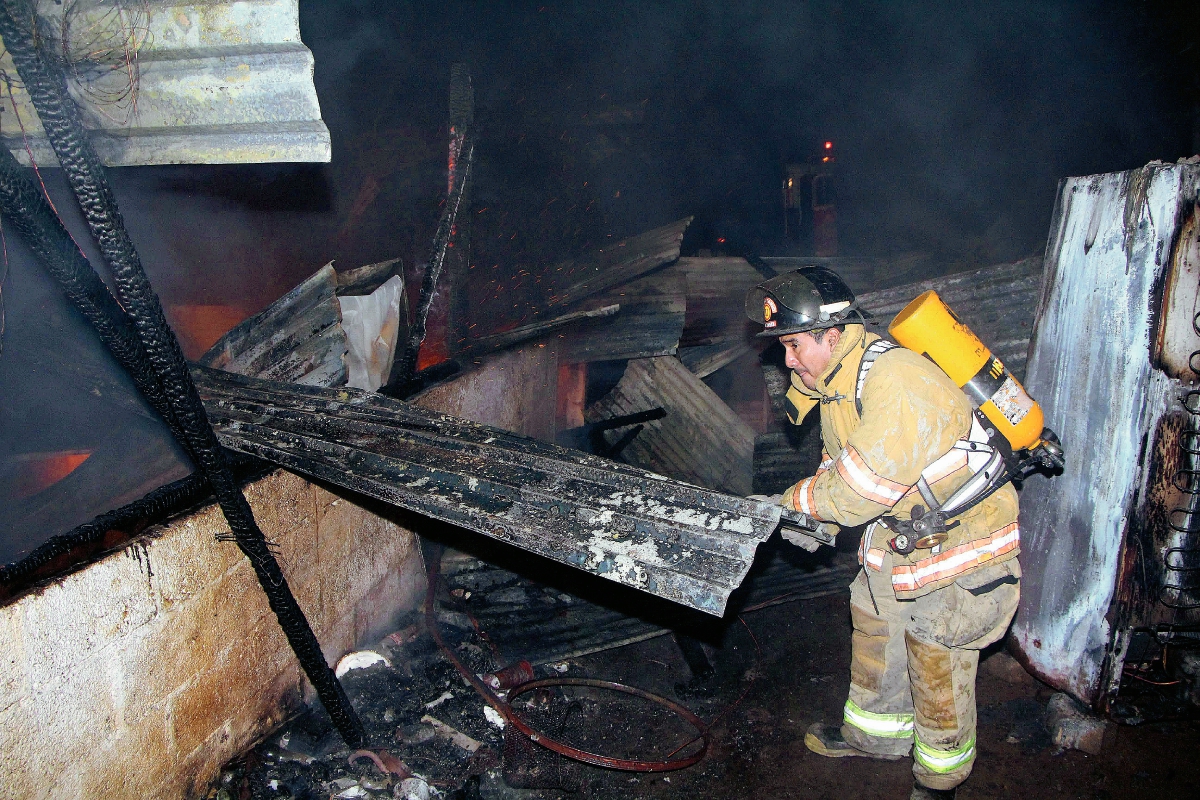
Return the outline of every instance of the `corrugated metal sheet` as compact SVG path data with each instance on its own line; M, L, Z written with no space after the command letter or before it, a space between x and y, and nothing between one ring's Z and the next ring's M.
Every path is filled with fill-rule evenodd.
M748 290L766 278L743 258L724 257L690 258L681 259L667 271L683 273L687 279L687 316L681 343L685 346L695 346L745 340L753 324L744 316L743 301Z
M679 221L628 239L618 241L607 247L557 265L549 273L555 287L548 297L547 308L553 309L572 304L631 281L678 259L683 235L693 217L689 217Z
M199 163L328 162L331 154L329 133L322 119L313 81L314 57L299 37L298 0L142 0L115 3L86 0L74 3L38 0L37 7L44 33L60 39L65 13L69 48L78 55L102 52L101 64L84 63L68 68L70 93L79 100L86 127L93 131L92 142L103 163L110 166ZM24 87L13 85L13 94L35 159L41 164L57 163ZM20 161L30 162L17 124L4 126L4 142ZM0 68L12 77L17 74L6 51L0 59Z
M601 305L620 304L619 314L605 318L586 321L563 333L560 342L560 359L565 363L575 363L640 358L675 354L684 325L686 308L685 281L682 275L664 272L625 284L588 303Z
M859 295L861 307L874 314L882 332L895 315L914 298L925 291L934 290L1018 378L1024 377L1026 357L1042 283L1043 265L1040 256L1012 263L986 267Z
M467 605L507 664L528 659L533 665L553 663L668 634L696 620L681 619L677 609L650 609L644 596L631 597L625 606L614 602L611 596L596 597L584 587L570 587L569 591L544 585L489 563L473 560L459 562L445 572L449 586L472 592ZM784 545L762 555L735 597L733 612L746 607L803 600L845 592L860 568L853 553L830 553L826 562L807 557L795 563L780 552L791 545ZM712 622L705 622L705 632L712 635Z
M667 412L666 418L646 423L643 431L624 451L624 459L630 463L691 483L744 496L752 492L752 463L754 448L754 431L731 410L719 397L676 358L670 356L631 361L619 383L610 393L586 410L585 421L593 422L660 407ZM620 431L606 433L610 443L619 438Z
M683 364L699 378L704 378L752 351L752 346L749 342L735 340L711 345L702 345L679 349L678 356Z
M331 389L270 382L197 367L192 372L221 444L289 469L485 535L551 559L711 614L722 615L729 593L741 583L759 545L774 532L782 507L712 492L636 468L352 389Z
M1021 603L1012 636L1026 663L1045 680L1089 703L1098 699L1113 636L1107 616L1114 597L1126 531L1147 478L1144 454L1147 436L1176 401L1179 384L1151 366L1152 324L1159 286L1183 215L1193 207L1200 184L1200 167L1182 164L1153 166L1128 172L1069 179L1061 183L1047 250L1047 281L1034 332L1025 384L1046 411L1047 425L1060 434L1068 455L1064 474L1053 478L1031 477L1021 494L1022 564L1024 571Z
M347 374L346 356L348 344L336 293L338 286L336 273L330 263L258 314L244 321L221 337L212 348L196 361L202 365L239 374L318 386L337 386L346 384Z

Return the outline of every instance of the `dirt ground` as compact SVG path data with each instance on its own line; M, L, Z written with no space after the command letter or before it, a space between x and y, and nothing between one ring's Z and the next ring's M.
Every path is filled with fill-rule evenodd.
M745 627L732 629L725 648L717 655L718 681L732 672L752 670L757 677L744 698L714 730L708 759L692 768L667 776L639 777L625 796L668 798L907 798L912 782L909 762L884 763L859 759L825 759L807 751L802 742L804 730L813 721L840 719L848 685L850 627L847 594L776 606L744 615ZM1099 757L1075 751L1058 754L1041 726L1041 715L1053 691L1026 674L1005 652L993 651L985 657L977 684L979 754L973 774L959 790L959 798L1079 798L1089 800L1128 798L1188 798L1200 796L1200 722L1180 721L1129 727L1110 724ZM661 638L580 660L589 671L667 694L688 669L670 638ZM762 653L757 654L749 632L757 638Z
M667 774L635 774L567 763L558 777L576 791L513 789L503 781L504 736L484 720L482 703L422 633L394 657L407 663L352 673L346 685L376 742L385 741L415 771L432 781L437 796L461 800L518 800L650 798L907 798L912 782L909 763L821 758L807 751L802 742L805 728L814 721L840 719L848 683L850 629L847 593L747 612L729 626L718 648L710 648L716 673L704 681L696 680L671 636L665 636L537 669L539 677L561 674L622 682L676 700L712 725L709 752L699 764ZM1026 674L1005 652L988 652L978 679L978 757L973 775L960 790L959 798L1079 798L1087 800L1200 797L1200 721L1176 721L1129 727L1109 724L1100 756L1056 751L1040 721L1052 691ZM570 743L620 757L663 758L691 736L688 725L655 707L588 689L546 697L541 718ZM384 776L366 761L348 766L347 752L335 750L308 766L280 761L277 735L228 769L224 781L228 798L327 798L339 794L334 779L366 787L360 797L389 797L398 781ZM482 742L480 750L471 755L443 740L414 738L415 720L431 713ZM476 670L486 667L486 653L473 631L449 631L450 646ZM453 695L429 712L424 705L441 694ZM533 702L524 703L530 719L539 718Z

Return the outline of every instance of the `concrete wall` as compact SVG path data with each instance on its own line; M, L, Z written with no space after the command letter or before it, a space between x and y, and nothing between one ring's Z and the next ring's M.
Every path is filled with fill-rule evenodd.
M7 798L171 798L200 794L224 763L263 736L301 702L305 680L246 559L233 544L213 541L228 526L214 505L154 529L136 543L0 609L0 796ZM278 545L279 560L331 663L357 644L386 633L396 612L416 607L425 583L415 535L389 520L282 470L248 487L247 496L267 537Z
M413 400L416 405L547 441L554 441L558 374L557 339L552 337L548 343L534 343L490 357L479 367L450 381L427 390Z
M0 797L10 800L29 798L176 798L201 794L223 765L272 730L311 692L247 562L235 545L213 540L228 527L214 505L150 530L137 543L0 608ZM278 545L278 559L331 664L346 652L387 632L396 614L417 607L424 589L424 570L415 534L388 520L386 508L367 508L280 470L250 486L246 493L265 535ZM422 406L547 440L554 437L557 358L554 345L533 345L491 358L478 369L423 394Z

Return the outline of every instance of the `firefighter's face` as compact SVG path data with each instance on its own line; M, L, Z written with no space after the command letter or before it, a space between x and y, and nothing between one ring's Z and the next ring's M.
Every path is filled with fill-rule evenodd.
M816 389L817 378L824 372L831 359L833 349L840 338L841 332L834 328L823 331L809 331L782 336L779 340L785 350L785 363L800 379L807 388Z

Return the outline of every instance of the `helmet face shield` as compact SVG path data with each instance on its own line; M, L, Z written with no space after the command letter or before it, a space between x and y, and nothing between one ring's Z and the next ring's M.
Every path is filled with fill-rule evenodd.
M746 315L751 321L764 325L764 330L757 336L772 337L836 326L843 323L855 307L855 296L836 274L824 267L807 267L766 280L748 291L745 306Z

